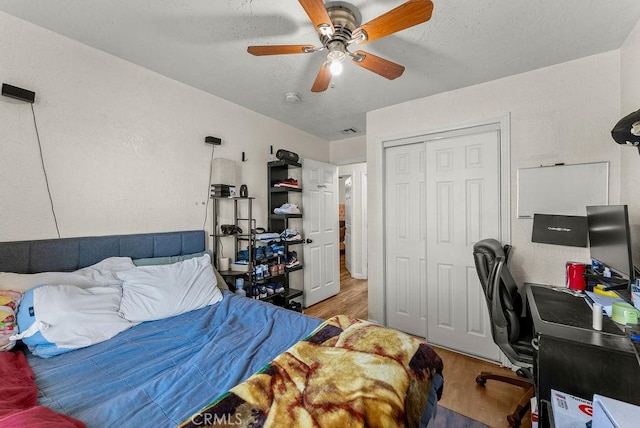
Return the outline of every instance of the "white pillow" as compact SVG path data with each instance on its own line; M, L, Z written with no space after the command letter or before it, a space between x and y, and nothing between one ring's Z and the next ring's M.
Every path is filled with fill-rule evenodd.
M216 303L222 299L222 293L216 285L216 281L209 254L203 256L168 265L142 266L117 273L117 277L122 280L123 294L120 309L120 315L129 321L136 322L150 321L169 317L200 308Z
M119 309L122 291L119 286L82 288L70 285L45 285L31 289L25 293L19 307L17 318L20 334L13 338L23 340L33 354L46 358L104 341L135 325L119 316Z
M72 285L84 288L99 286L105 286L118 285L122 282L115 275L116 272L128 269L135 267L130 257L112 257L103 260L91 266L80 269L73 272L47 272L32 274L20 274L8 272L0 272L0 289L5 290L14 290L23 292L38 285Z

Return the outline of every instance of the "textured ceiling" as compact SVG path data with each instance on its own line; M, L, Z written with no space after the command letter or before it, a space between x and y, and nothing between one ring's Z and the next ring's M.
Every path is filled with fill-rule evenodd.
M406 66L404 74L396 80L390 81L352 64L346 64L343 74L333 78L331 87L321 94L309 91L326 55L322 53L255 57L246 52L247 45L298 44L319 45L317 34L303 9L295 0L0 0L0 10L61 34L328 140L336 140L364 134L367 111L619 48L640 19L640 0L434 0L433 18L425 23L361 46L363 50ZM358 8L364 23L401 4L403 0L350 0ZM299 92L302 98L299 104L284 103L284 95L289 91ZM354 127L360 133L345 135L339 131Z

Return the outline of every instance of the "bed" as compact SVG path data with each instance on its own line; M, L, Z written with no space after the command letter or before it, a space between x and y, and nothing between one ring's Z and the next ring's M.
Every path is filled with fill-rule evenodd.
M87 346L83 343L70 351L58 343L43 348L19 343L12 351L0 353L0 374L17 393L12 397L29 397L37 392L37 403L28 404L32 419L23 419L26 409L12 410L11 406L27 406L26 402L0 401L0 425L32 422L39 418L58 425L98 427L109 426L350 426L424 426L431 417L442 389L442 361L430 347L413 337L363 321L340 315L325 321L230 293L219 275L215 275L221 297L212 304L153 320L124 316L131 324ZM83 272L108 260L133 259L137 266L116 275L122 282L120 294L121 318L127 295L128 274L142 269L175 269L194 260L207 260L205 231L178 232L57 239L0 243L0 288L8 289L7 278L31 278L41 272ZM23 296L17 318L40 301L56 302L30 288ZM183 304L182 298L170 303L170 312ZM41 287L53 290L72 286L52 285ZM113 286L101 284L98 291L105 292ZM40 333L21 339L26 343ZM81 293L98 289L92 285ZM36 297L27 304L30 293ZM21 366L23 358L29 366Z

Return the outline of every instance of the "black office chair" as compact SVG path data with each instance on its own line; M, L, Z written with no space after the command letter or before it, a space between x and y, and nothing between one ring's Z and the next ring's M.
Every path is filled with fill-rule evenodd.
M516 284L506 264L511 249L509 245L503 247L496 239L484 239L474 245L474 259L479 279L483 288L489 312L493 340L500 348L511 362L521 368L516 372L520 377L511 377L487 372L483 372L476 377L476 382L483 387L489 379L504 382L521 387L526 391L513 413L506 417L511 427L519 427L522 418L530 408L530 399L536 394L530 369L533 363L533 349L531 343L533 330L531 316L523 316L523 301Z

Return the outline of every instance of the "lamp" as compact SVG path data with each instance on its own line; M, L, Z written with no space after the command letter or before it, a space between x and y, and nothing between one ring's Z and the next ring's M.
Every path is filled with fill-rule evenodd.
M236 186L238 170L236 161L224 158L213 158L211 166L211 185Z

